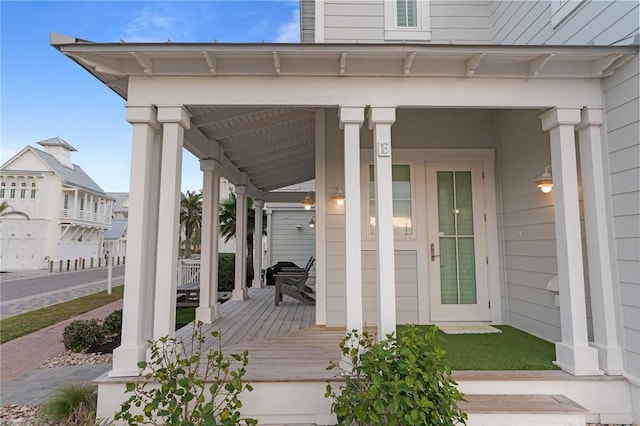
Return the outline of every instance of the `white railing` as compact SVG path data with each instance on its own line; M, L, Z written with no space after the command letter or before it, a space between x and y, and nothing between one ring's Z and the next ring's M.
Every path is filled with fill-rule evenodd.
M183 284L200 281L200 267L201 263L200 259L180 259L178 266L178 286L181 286Z
M94 213L82 210L62 209L60 212L60 219L74 220L86 222L98 223L107 225L111 225L111 219L110 215L106 215L102 214Z

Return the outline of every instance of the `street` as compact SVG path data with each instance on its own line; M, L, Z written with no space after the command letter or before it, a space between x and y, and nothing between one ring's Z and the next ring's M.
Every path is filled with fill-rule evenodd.
M59 273L47 273L43 271L34 272L31 276L22 276L30 274L14 274L3 274L0 278L0 319L63 302L107 289L107 268L103 268ZM112 282L114 287L122 284L124 280L125 265L113 266L113 278Z

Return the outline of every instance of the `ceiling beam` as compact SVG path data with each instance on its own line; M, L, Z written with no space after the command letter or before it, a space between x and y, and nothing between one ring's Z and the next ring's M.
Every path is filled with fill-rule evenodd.
M224 141L225 154L231 158L236 158L240 156L253 153L253 149L252 145L269 145L285 143L291 140L304 138L315 135L315 129L311 124L308 126L302 126L292 127L288 129L281 130L276 133L257 137L252 137L242 138L238 137L229 139Z
M278 161L266 163L264 167L248 170L245 172L257 181L261 181L270 177L277 176L288 176L295 172L313 170L315 169L315 162L314 158L307 158L293 162L289 158L285 159L279 159Z
M241 157L241 158L232 162L240 169L242 169L266 162L271 163L274 159L277 160L282 157L278 156L283 154L287 157L293 157L302 154L309 153L313 155L315 150L313 144L307 143L305 144L301 144L291 145L287 147L279 148L281 147L274 147L271 151L266 151L261 154Z
M314 114L306 111L295 110L290 112L272 117L268 119L260 120L240 126L236 126L228 128L210 132L210 138L219 140L233 136L254 131L257 130L302 120L315 116Z
M539 56L529 62L529 77L534 77L538 76L541 70L548 64L551 59L553 59L556 55L552 53L552 54L545 55Z

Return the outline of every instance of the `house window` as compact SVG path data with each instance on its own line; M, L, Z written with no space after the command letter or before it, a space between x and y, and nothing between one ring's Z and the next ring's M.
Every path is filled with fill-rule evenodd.
M570 15L577 9L584 0L553 0L551 3L551 18L552 28L556 28L558 26Z
M11 184L10 194L10 198L15 198L16 192L16 184L17 183L13 182Z
M37 184L33 183L31 185L31 199L35 199L36 197L36 185Z
M402 238L412 236L413 232L412 223L412 199L411 176L411 167L407 164L398 164L392 166L392 187L393 209L393 224L394 236ZM369 165L369 206L369 232L372 236L376 234L376 222L375 177L373 165Z
M384 0L384 17L385 29L384 34L385 40L414 41L427 41L431 40L430 13L430 0Z
M98 212L98 203L96 202L94 202L94 214L97 214Z
M5 182L1 182L0 185L0 198L4 198L5 196L6 183Z
M81 198L80 201L80 211L84 211L84 198Z
M68 209L69 201L69 196L68 194L64 194L63 208L66 209Z
M20 197L22 199L26 198L26 186L27 186L26 182L22 182L21 184Z

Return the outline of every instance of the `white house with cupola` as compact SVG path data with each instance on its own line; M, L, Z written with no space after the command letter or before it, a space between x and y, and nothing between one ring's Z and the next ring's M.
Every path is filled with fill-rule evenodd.
M202 268L198 319L215 325L225 320L216 298L217 218L220 175L235 184L240 213L248 196L260 210L265 202L303 202L307 193L279 193L272 190L315 179L314 210L316 271L314 324L317 329L376 327L380 336L395 331L398 324L507 324L554 343L558 373L511 376L510 380L459 379L466 394L563 394L585 410L582 420L540 424L640 423L640 239L639 4L634 1L499 1L373 0L369 1L301 0L301 44L143 43L95 43L53 33L50 43L127 101L127 120L132 124L132 169L124 317L126 327L109 376L100 381L101 413L107 414L121 396L124 382L141 374L136 363L145 358L149 340L174 333L175 283L181 157L185 149L200 159L204 190ZM249 399L243 408L266 424L331 424L328 405L304 392L319 383L304 375L293 380L264 380L257 392L268 404ZM243 277L244 255L236 256L236 284L232 302L249 303ZM277 398L274 389L289 390L294 402ZM239 214L237 236L245 235L246 221ZM237 238L237 253L244 253L244 238Z
M2 270L21 270L46 268L53 261L97 258L102 255L103 234L111 225L111 211L115 199L107 194L76 164L71 162L71 153L77 150L59 136L36 143L43 149L30 146L26 147L0 167L0 200L5 201L13 208L28 215L30 219L16 215L9 215L2 218L1 228L2 250L0 262Z

